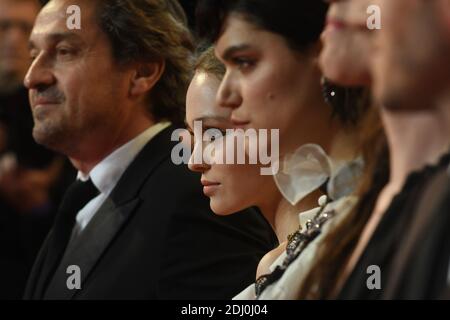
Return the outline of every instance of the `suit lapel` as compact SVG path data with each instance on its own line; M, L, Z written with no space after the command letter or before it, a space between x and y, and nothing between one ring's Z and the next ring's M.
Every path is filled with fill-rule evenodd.
M95 267L102 255L125 223L130 218L140 202L139 192L144 184L163 161L170 157L172 149L176 142L171 142L171 136L176 127L170 126L152 139L144 148L128 168L111 194L79 237L69 245L59 266L45 293L45 297L51 299L71 299L80 291L67 289L66 282L69 276L66 272L67 267L71 265L78 265L81 270L82 289L87 280L92 274Z
M79 267L81 272L81 289L91 274L95 266L105 251L111 244L115 237L132 214L134 210L139 204L139 199L135 199L128 203L117 208L111 199L107 199L93 219L80 236L69 245L54 277L45 295L45 299L70 299L79 291L67 289L66 282L69 276L66 272L68 266L75 265Z

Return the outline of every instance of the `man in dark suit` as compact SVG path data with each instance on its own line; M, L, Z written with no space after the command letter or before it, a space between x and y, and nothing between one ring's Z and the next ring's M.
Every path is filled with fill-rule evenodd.
M58 213L55 224L40 252L28 282L25 299L229 299L253 281L258 260L275 245L275 238L267 223L256 211L250 210L231 217L217 217L210 211L207 199L201 193L200 178L183 166L176 166L170 157L176 142L171 141L171 135L184 118L182 110L190 69L189 61L192 46L183 11L177 1L147 0L142 1L52 0L39 14L30 39L32 63L24 82L29 89L35 126L32 134L39 143L66 154L79 171L77 180L68 190Z

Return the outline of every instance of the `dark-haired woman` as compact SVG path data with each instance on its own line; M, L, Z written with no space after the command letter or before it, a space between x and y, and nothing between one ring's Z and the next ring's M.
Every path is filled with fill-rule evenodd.
M330 108L322 97L321 76L317 63L320 46L319 38L323 29L327 5L318 1L205 1L200 4L198 24L208 31L202 33L216 43L215 52L227 69L217 93L217 102L222 109L229 111L231 128L250 129L279 129L280 169L274 177L280 191L272 191L267 197L262 183L249 190L247 181L232 185L232 178L215 181L219 185L210 196L213 210L226 215L249 206L258 206L273 227L282 245L263 259L259 266L256 285L251 285L236 298L250 299L257 297L284 299L295 299L302 276L300 272L306 272L313 261L315 247L310 245L321 235L321 227L338 212L343 216L352 208L356 200L350 196L359 174L360 166L354 121L358 122L358 116L349 118L347 110ZM304 267L275 291L268 290L276 285L294 261L301 261ZM217 166L213 165L194 168L206 176L218 176ZM225 213L222 204L235 209ZM246 198L235 195L246 194Z

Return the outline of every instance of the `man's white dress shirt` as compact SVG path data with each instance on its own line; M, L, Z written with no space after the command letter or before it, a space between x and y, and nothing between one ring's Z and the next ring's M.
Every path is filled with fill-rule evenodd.
M88 175L78 172L78 179L85 181L91 179L93 183L100 193L97 197L93 199L84 207L79 211L76 217L76 224L74 228L72 236L77 236L84 230L118 183L121 177L131 163L147 144L152 139L162 131L171 125L168 121L163 123L159 123L150 127L142 133L130 141L113 152L94 167Z

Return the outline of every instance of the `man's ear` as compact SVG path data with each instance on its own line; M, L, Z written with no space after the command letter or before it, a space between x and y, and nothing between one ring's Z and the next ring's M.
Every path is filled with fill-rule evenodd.
M153 62L137 64L131 79L130 88L130 96L139 96L148 92L153 88L160 79L165 69L165 64L164 60L163 60Z

